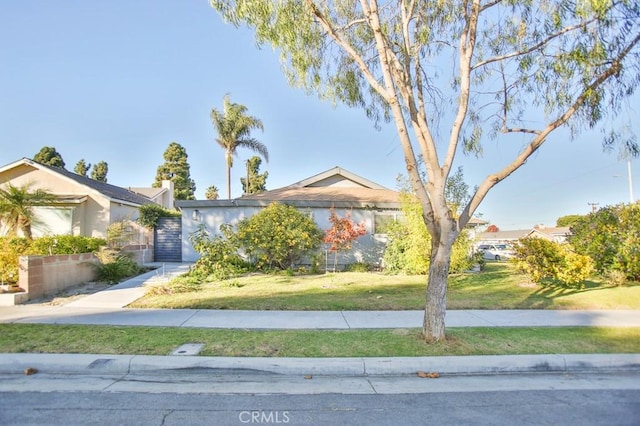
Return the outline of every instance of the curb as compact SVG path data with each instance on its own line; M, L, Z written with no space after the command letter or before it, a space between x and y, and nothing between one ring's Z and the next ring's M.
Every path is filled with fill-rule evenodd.
M322 376L391 376L412 375L420 371L451 375L533 373L556 372L595 372L640 370L640 354L575 354L456 356L381 358L266 358L179 356L115 355L87 354L6 354L0 354L0 374L23 374L26 369L35 367L40 373L51 374L103 375L176 374L210 374L214 375L235 374L317 375Z

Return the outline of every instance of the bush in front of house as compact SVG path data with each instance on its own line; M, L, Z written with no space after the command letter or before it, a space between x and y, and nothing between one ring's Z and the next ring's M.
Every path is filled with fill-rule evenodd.
M529 276L532 281L543 285L558 284L568 287L580 288L584 286L584 281L593 273L593 263L590 257L576 253L571 245L558 243L540 238L523 238L518 241L514 248L515 255L514 260L517 269Z
M158 222L161 217L181 217L181 213L177 211L173 210L169 210L162 207L154 203L151 203L140 206L139 211L139 216L137 222L141 225L149 229L152 229L156 227Z
M197 231L189 235L189 239L194 248L200 255L199 259L195 263L190 270L189 275L203 280L212 279L226 279L238 275L251 269L251 265L242 258L238 253L239 248L236 237L229 225L222 225L221 228L222 235L211 236L204 225L200 225Z
M20 256L35 255L47 256L52 255L86 253L94 252L107 243L104 239L80 236L62 235L55 235L42 237L31 240L20 237L0 237L0 282L9 283L17 283L19 274L18 263Z
M422 208L417 199L414 195L403 192L400 197L401 207L405 220L401 222L397 221L389 225L387 230L388 242L383 257L384 268L387 273L395 273L423 275L428 273L430 264L431 238L423 219ZM472 242L467 232L463 230L458 237L452 248L450 260L450 273L459 273L471 269L474 263L474 257L470 255L472 251Z
M589 256L594 262L596 270L605 277L616 271L622 274L628 279L634 281L640 281L640 201L633 204L623 204L615 206L607 206L578 219L571 225L571 234L568 239L578 253Z
M141 274L147 269L138 265L133 258L132 254L112 248L103 248L95 253L100 263L94 264L97 275L97 280L103 282L113 284L117 283L126 278Z
M298 210L294 207L278 203L273 203L252 217L243 220L238 223L236 235L239 246L251 259L259 269L264 270L275 268L285 270L294 266L306 256L312 255L321 245L324 233L309 215Z
M32 251L39 254L44 255L72 254L85 253L91 253L97 251L101 247L107 244L106 239L82 236L62 235L56 235L54 236L46 236L35 239L31 242Z

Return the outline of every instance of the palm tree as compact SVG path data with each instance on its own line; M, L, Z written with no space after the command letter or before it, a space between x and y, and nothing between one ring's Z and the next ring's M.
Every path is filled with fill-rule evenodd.
M42 189L36 189L31 192L32 183L27 183L18 187L9 183L4 187L0 187L0 220L6 229L7 234L13 236L17 235L17 231L21 230L24 236L28 239L32 239L32 225L38 223L33 207L52 203L56 197Z
M227 168L227 186L228 198L231 199L231 168L233 165L233 158L236 154L237 147L242 147L247 148L259 154L268 162L268 151L265 145L256 139L250 136L251 130L256 129L264 130L262 123L258 118L250 116L246 114L247 108L243 105L231 102L228 95L224 96L223 112L219 111L214 108L211 112L211 121L218 134L216 141L225 151L225 155Z

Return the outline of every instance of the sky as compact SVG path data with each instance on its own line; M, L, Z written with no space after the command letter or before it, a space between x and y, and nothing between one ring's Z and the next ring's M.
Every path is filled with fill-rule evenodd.
M196 198L202 199L206 188L214 184L226 198L226 170L223 150L215 142L216 135L210 120L211 108L222 109L222 98L227 94L263 122L264 131L252 133L269 149L269 163L262 162L261 172L268 171L267 189L276 189L307 178L337 166L392 189L397 189L397 177L405 172L404 162L395 128L390 122L377 131L362 111L320 100L317 96L289 86L281 70L278 55L269 47L258 48L250 31L226 24L205 0L113 0L102 2L79 0L5 0L0 3L0 167L24 157L31 158L44 146L56 147L70 171L81 158L92 164L105 160L109 165L108 182L121 187L149 187L154 182L157 167L164 162L163 153L171 142L177 142L186 149L192 179L196 182ZM592 209L630 201L628 163L603 150L599 131L584 132L573 141L565 131L554 134L527 163L488 194L476 214L502 230L527 229L535 225L554 226L558 217L573 214L586 214ZM459 156L467 183L472 187L510 161L520 147L496 141L487 141L482 158ZM232 172L232 197L240 196L245 161L256 153L239 148ZM621 116L640 134L638 95ZM631 160L634 201L640 192L640 160Z

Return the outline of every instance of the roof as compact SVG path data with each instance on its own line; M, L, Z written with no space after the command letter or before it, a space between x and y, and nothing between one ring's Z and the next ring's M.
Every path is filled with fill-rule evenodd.
M288 186L254 194L246 194L236 200L246 202L251 200L267 202L282 202L300 205L334 205L338 206L348 204L352 207L389 208L399 208L399 192L391 190L339 167L335 167L326 171Z
M374 189L388 190L387 188L376 183L366 179L340 167L337 166L333 168L293 184L288 187L320 187L337 186L360 187Z
M160 187L156 188L152 187L129 187L128 190L137 194L139 194L150 199L153 199L168 191L167 188Z
M399 193L388 189L377 189L350 187L289 187L282 188L255 194L246 195L240 198L245 199L277 201L287 202L288 201L311 201L340 202L353 201L363 203L399 203Z
M121 187L102 182L74 173L62 168L54 167L42 164L28 158L24 158L0 168L0 172L13 168L19 165L24 164L52 173L58 174L79 184L95 190L106 197L114 201L119 201L138 205L142 205L152 203L150 199Z
M571 234L571 230L570 227L547 227L537 226L526 235L541 234L550 237L565 237Z
M484 232L478 235L477 240L489 240L493 241L512 240L517 240L524 237L530 233L532 229L527 229L523 230L512 230L492 232Z

